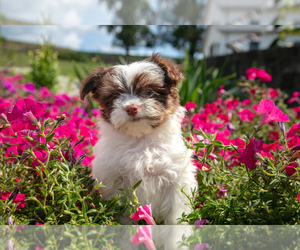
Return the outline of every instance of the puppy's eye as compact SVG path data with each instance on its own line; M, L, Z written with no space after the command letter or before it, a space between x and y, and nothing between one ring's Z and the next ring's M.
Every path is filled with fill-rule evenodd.
M144 91L144 95L147 96L152 96L154 92L152 90L148 89Z

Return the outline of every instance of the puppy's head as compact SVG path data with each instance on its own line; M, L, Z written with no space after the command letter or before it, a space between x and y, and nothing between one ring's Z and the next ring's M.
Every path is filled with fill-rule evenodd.
M151 132L162 124L170 114L173 114L180 105L177 84L183 77L180 67L170 60L159 56L158 54L153 54L152 57L142 61L132 63L128 65L119 65L108 68L99 67L88 76L83 82L80 95L83 100L87 94L91 92L93 99L97 101L102 112L102 117L113 126L116 130L136 137L140 137Z

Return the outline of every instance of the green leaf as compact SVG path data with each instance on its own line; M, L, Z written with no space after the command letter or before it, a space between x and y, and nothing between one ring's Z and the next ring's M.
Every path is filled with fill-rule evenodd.
M53 138L55 134L54 131L52 134L48 135L47 135L46 139L46 143L50 142Z
M43 188L41 190L42 193L46 198L47 194L47 190Z
M201 148L203 148L207 145L201 142L197 142L193 144L195 145L194 146Z
M82 213L85 215L87 211L88 208L86 203L84 200L82 203Z
M47 146L45 144L39 143L38 146L42 149L46 151L47 151Z
M139 185L141 184L142 180L138 181L133 187L133 190L136 190Z
M209 155L212 151L213 150L213 146L214 145L210 144L206 147L205 155L208 156L209 156Z
M95 213L99 212L95 209L90 209L87 213L87 214L91 213Z
M224 147L224 146L223 142L216 140L212 141L211 140L211 144L216 146L219 147Z

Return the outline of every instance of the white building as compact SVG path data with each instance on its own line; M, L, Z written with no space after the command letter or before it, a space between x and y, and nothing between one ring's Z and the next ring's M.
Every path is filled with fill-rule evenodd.
M285 1L265 0L253 0L249 1L235 0L208 0L206 7L203 23L208 24L205 38L203 44L203 51L207 57L214 56L219 56L233 53L234 52L243 52L260 49L268 49L278 36L278 28L274 25L295 25L300 24L300 14L299 9L291 11L281 7L286 5ZM300 35L294 35L288 36L279 44L282 46L291 46L296 43L300 43ZM299 4L300 0L289 0L294 6Z

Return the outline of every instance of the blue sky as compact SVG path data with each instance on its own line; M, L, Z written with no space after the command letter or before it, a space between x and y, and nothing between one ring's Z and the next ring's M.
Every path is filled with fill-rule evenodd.
M42 36L51 38L51 40L55 45L76 50L91 52L114 53L119 53L124 54L125 50L121 48L112 46L113 36L107 33L106 29L104 28L99 29L98 26L92 25L78 25L74 26L52 25L3 25L1 28L1 33L5 38L18 41L33 43L42 42ZM178 57L183 56L183 53L173 49L170 45L151 48L139 47L134 49L131 54L135 55L146 56L151 55L153 51L158 52L165 56L172 57Z
M58 46L79 50L93 52L122 53L126 52L121 48L112 46L113 35L107 33L105 29L99 29L96 24L112 24L114 21L114 15L107 8L104 0L41 0L22 0L17 3L10 0L0 0L1 5L0 12L8 18L37 24L41 25L2 25L1 30L1 34L8 39L19 41L34 43L41 41L41 36L51 37L53 43ZM136 55L151 55L153 51L160 52L165 56L175 57L182 56L184 54L167 45L163 47L147 48L136 48L130 53Z

